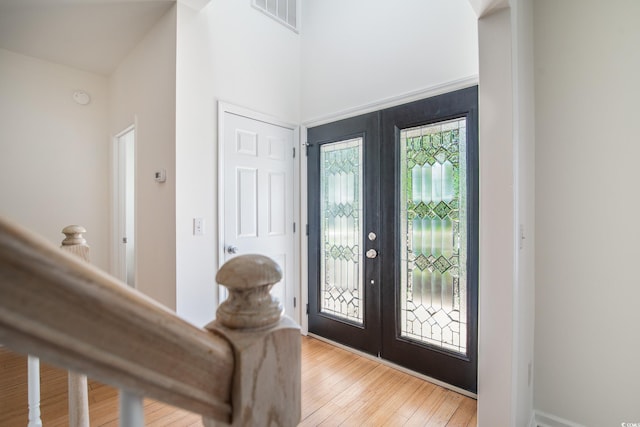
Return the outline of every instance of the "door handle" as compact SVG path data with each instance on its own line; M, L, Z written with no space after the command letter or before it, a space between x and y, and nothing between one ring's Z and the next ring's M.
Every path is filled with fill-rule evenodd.
M227 251L228 254L236 254L238 252L238 248L235 246L231 245L229 246L228 246L226 251Z
M370 249L366 251L366 257L370 259L373 259L377 257L378 253L375 249Z

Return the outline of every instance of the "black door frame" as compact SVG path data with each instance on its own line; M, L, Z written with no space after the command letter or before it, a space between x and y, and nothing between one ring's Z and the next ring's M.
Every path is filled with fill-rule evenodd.
M477 393L477 326L478 304L478 206L479 202L478 169L478 87L475 86L308 129L309 157L307 175L319 177L319 152L321 144L363 136L364 144L365 219L362 253L371 248L378 250L378 259L363 258L364 266L363 283L366 301L364 327L320 313L319 280L319 262L308 262L309 294L309 332L390 361L473 393ZM400 224L397 211L399 204L399 165L399 130L463 117L467 120L467 190L468 194L467 281L468 328L466 356L400 337L398 317L400 266L396 259L399 249L398 237ZM319 260L320 219L319 198L311 196L320 193L319 182L308 179L309 252L309 260ZM371 230L379 236L372 242L365 237Z

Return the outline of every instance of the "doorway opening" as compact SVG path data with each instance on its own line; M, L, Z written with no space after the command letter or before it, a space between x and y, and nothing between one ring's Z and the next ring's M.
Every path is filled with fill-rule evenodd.
M136 265L135 244L135 127L132 125L120 133L115 138L115 207L115 236L116 276L130 286L135 288Z

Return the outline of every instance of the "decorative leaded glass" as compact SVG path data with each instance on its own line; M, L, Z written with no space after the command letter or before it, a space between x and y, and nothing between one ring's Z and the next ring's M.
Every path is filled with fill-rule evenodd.
M401 200L400 205L401 235L401 336L427 344L463 354L467 353L466 248L466 119L462 118L419 127L401 130L400 142Z
M320 181L321 185L320 204L320 253L320 288L321 312L362 324L363 320L363 291L362 287L363 267L361 259L362 237L363 199L362 188L363 166L362 137L338 142L325 144L320 147Z

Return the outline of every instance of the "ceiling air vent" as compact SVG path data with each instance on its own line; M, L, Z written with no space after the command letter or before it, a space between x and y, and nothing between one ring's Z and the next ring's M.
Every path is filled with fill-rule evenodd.
M252 0L253 6L264 13L296 32L298 31L298 0Z

